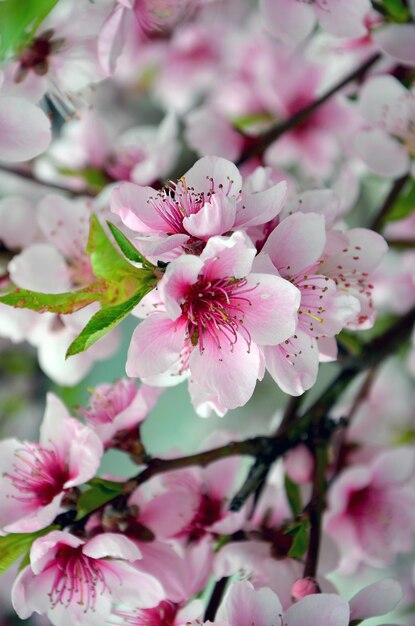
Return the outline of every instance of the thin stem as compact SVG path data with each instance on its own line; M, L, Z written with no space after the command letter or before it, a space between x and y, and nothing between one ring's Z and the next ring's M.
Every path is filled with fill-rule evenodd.
M384 224L386 218L389 212L392 208L406 184L409 178L408 173L406 175L396 180L392 186L381 208L377 214L370 223L369 228L376 231L380 231Z
M48 188L54 190L68 194L72 196L86 196L93 197L96 195L89 189L87 187L81 190L72 189L64 186L57 183L48 182L37 179L31 171L8 167L4 165L0 165L0 172L16 176L27 180L31 182Z
M381 57L380 52L373 55L360 66L348 74L320 97L299 111L291 117L274 126L261 136L256 144L248 147L238 160L236 164L238 166L244 163L251 158L263 153L266 148L284 134L301 124L313 113L344 87L355 80L362 79L367 72Z
M387 243L389 247L394 249L401 250L414 250L415 248L415 239L386 239Z
M317 574L322 532L322 520L325 507L326 481L326 475L328 459L327 449L328 445L326 441L317 442L314 451L315 464L312 495L307 510L310 523L309 543L306 558L304 570L304 577L308 577L315 578Z
M204 617L204 622L209 621L214 622L217 610L220 604L226 588L229 579L228 577L224 577L216 582L207 606Z

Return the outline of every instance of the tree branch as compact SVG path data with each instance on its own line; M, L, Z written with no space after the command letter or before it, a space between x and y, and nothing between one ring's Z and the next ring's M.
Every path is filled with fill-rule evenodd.
M258 143L251 145L245 150L236 163L237 167L241 165L251 158L263 153L267 147L284 134L301 124L313 113L344 87L355 80L362 79L367 72L381 57L380 52L373 55L360 66L348 74L320 97L305 107L289 118L272 127L259 138Z
M377 231L381 230L384 224L386 218L389 212L392 208L406 184L409 178L409 174L407 174L400 178L396 179L394 183L390 189L382 206L380 210L377 215L373 218L368 227L373 230Z
M81 190L77 190L66 187L57 183L48 182L37 179L32 171L17 168L13 168L2 165L0 167L0 172L19 177L27 180L35 184L46 187L50 189L74 196L84 196L95 197L96 194L86 187Z

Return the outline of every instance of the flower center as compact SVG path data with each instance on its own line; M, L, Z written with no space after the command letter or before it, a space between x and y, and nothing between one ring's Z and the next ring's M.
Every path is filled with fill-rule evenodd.
M200 352L204 351L204 334L209 335L215 342L218 348L221 349L221 337L232 345L236 343L240 333L250 348L251 336L244 323L244 316L243 307L252 305L247 295L257 287L246 288L247 279L240 279L226 278L209 281L203 277L199 277L198 281L190 287L186 295L185 301L182 305L182 311L187 320L187 334L192 346L199 344Z
M208 192L197 192L192 188L187 186L184 176L178 183L171 183L170 186L164 188L153 198L149 198L148 202L165 222L167 226L166 232L170 234L184 234L189 235L183 223L185 218L198 213L206 203L211 201L212 195L223 197L229 196L232 190L233 185L233 181L229 180L225 189L221 183L215 189L215 184L212 178L207 178L210 182L211 188Z
M173 626L178 609L177 605L164 599L157 607L149 609L142 609L135 612L115 611L114 614L123 619L123 623L132 626Z
M131 404L137 392L135 385L132 381L122 380L113 385L101 385L94 389L91 396L89 408L79 410L84 417L93 423L111 423L113 419Z
M51 28L34 39L32 43L21 54L19 60L19 65L15 77L15 82L22 82L30 70L41 77L48 72L48 59L51 54L61 49L64 42L64 39L52 39L54 32Z
M55 575L49 597L52 608L60 604L69 607L73 602L84 607L84 612L93 611L98 597L97 588L99 588L100 595L110 591L107 585L102 571L103 563L95 559L88 557L82 553L81 547L75 548L61 544L54 558L48 565L47 569L53 568Z
M10 479L19 495L12 495L17 500L21 502L45 506L51 502L55 496L62 492L63 486L68 479L68 470L62 461L54 450L44 448L38 444L32 443L25 443L23 447L16 452L17 461L13 466L13 472L4 475Z

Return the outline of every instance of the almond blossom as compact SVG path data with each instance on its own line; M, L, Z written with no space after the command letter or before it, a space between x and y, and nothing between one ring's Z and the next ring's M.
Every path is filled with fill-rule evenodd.
M145 236L136 239L139 249L150 258L161 259L163 254L182 251L194 254L199 254L210 237L226 234L230 231L243 229L258 224L263 224L276 216L282 207L286 192L286 185L283 181L258 193L244 192L241 175L235 165L225 159L217 157L206 157L197 161L189 171L176 183L158 192L149 187L142 187L128 183L123 183L113 192L111 202L112 211L120 216L125 226Z
M12 595L13 605L20 618L25 619L33 613L46 614L54 626L63 626L70 617L72 624L79 626L101 625L109 616L114 602L139 603L143 608L157 605L164 598L164 592L158 581L153 577L137 570L130 564L141 558L140 550L128 539L118 534L106 533L85 541L66 532L54 531L33 542L30 554L30 563L18 576L13 587Z
M251 273L255 250L243 234L237 231L229 238L211 236L200 256L184 255L170 263L158 287L162 303L139 324L133 335L129 350L126 369L128 375L156 382L159 375L189 373L192 380L208 394L214 394L219 404L227 408L243 405L252 395L257 379L263 376L263 359L261 347L280 343L293 334L296 326L296 313L299 303L299 292L293 285L276 275Z
M103 451L102 443L96 434L89 428L80 424L76 419L71 417L63 403L54 395L49 392L44 418L41 426L39 442L21 442L15 439L7 439L0 442L2 474L0 496L1 503L0 526L3 533L31 532L44 528L53 522L56 516L65 510L65 496L75 487L84 483L94 477L98 469Z

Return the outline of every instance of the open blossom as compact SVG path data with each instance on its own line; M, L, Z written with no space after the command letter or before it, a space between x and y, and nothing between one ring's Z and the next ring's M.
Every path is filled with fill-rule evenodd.
M142 187L129 183L124 183L112 193L111 205L112 211L120 216L126 226L142 235L138 241L138 247L145 255L158 259L168 252L189 252L195 254L201 252L209 238L267 222L275 217L281 209L286 193L286 182L281 182L268 189L255 193L244 193L241 175L235 165L225 159L217 157L206 157L201 159L175 184L158 192L150 187Z
M256 250L244 234L237 232L230 237L211 237L200 257L185 254L170 263L158 286L161 302L135 330L130 345L126 367L127 375L155 381L160 375L189 373L191 378L207 395L212 393L222 407L233 408L245 404L253 393L257 379L263 376L263 361L261 346L276 345L293 334L296 326L296 313L299 303L299 291L292 285L277 275L250 273Z
M106 445L110 445L117 432L124 430L132 430L143 421L154 406L163 389L153 386L141 385L138 389L134 381L123 379L111 384L100 384L92 390L88 408L80 410L81 415L85 418L91 427Z
M301 292L301 301L298 313L298 324L292 336L279 345L266 346L264 350L267 368L280 387L289 394L299 395L314 384L318 372L319 354L317 339L324 337L333 337L360 312L360 303L354 296L345 294L338 289L335 281L327 276L322 268L327 237L324 217L315 213L307 213L297 212L283 220L269 236L262 251L265 259L269 258L280 275L293 283Z
M114 602L119 602L138 605L143 608L155 606L164 598L164 592L159 582L153 577L138 570L130 564L142 557L138 548L133 542L119 534L106 533L85 541L66 532L54 531L33 542L30 554L30 564L20 573L13 586L12 595L13 605L19 617L25 619L33 613L46 614L54 626L65 626L69 622L77 626L101 626L110 615Z
M415 492L413 482L415 464L413 450L405 448L380 453L369 465L355 466L345 470L333 484L329 492L329 510L326 517L326 530L337 542L344 554L340 567L346 571L350 571L362 562L379 567L389 564L398 553L411 551L413 544L413 530L415 522Z
M0 461L2 473L0 495L0 527L3 532L32 532L45 527L52 523L56 516L64 511L64 497L72 488L82 484L94 477L99 466L103 450L102 443L94 432L70 416L65 406L55 395L48 393L46 411L41 427L39 442L21 442L15 439L7 439L0 442Z
M414 174L415 144L415 130L414 126L415 106L415 91L407 89L395 77L387 75L374 77L367 81L361 90L358 107L362 115L368 123L368 128L360 132L355 138L355 151L373 172L381 176L395 178L402 176L408 172Z

